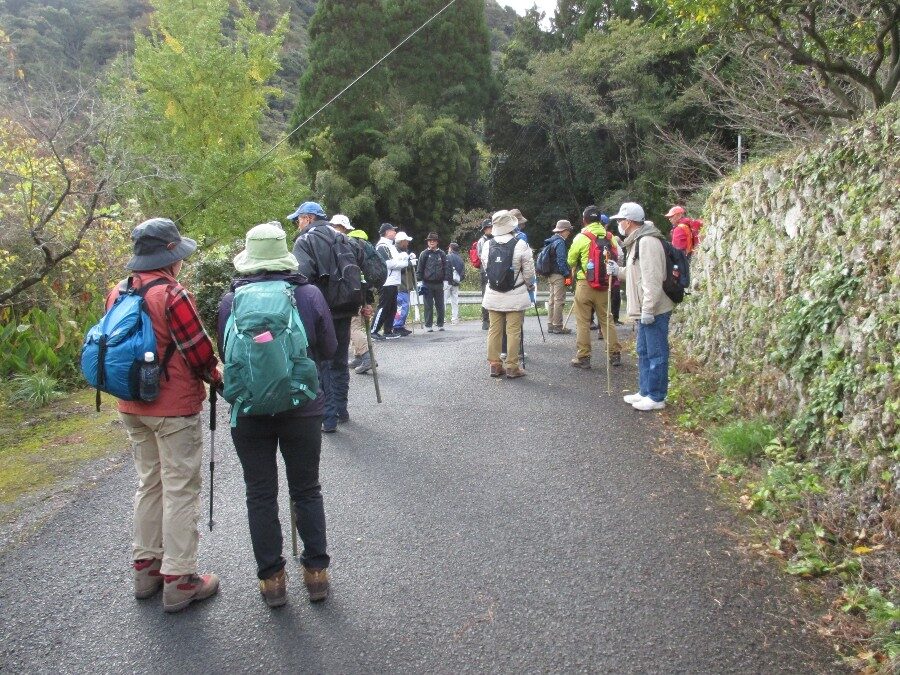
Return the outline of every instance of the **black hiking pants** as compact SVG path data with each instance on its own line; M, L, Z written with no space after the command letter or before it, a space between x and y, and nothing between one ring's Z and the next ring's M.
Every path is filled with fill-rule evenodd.
M424 291L423 295L424 303L424 323L427 328L431 328L433 323L433 318L435 307L437 316L436 321L438 328L443 327L445 318L445 302L443 282L426 282L424 285Z
M398 286L383 286L379 291L379 303L373 322L372 333L377 332L384 328L382 335L390 335L393 331L394 320L397 312L397 308Z
M295 410L275 415L246 416L238 417L237 426L231 429L232 438L243 469L246 491L246 500L252 545L260 579L268 579L284 567L282 526L279 519L278 496L278 467L276 455L280 447L286 470L289 494L296 511L299 536L303 543L302 564L311 568L327 568L331 560L327 552L325 515L319 475L322 428L322 416L300 417Z

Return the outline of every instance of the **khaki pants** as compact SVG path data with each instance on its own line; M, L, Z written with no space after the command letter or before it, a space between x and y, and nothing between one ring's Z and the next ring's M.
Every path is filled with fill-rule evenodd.
M350 329L350 339L354 357L359 357L365 354L368 350L368 345L362 317L358 315L351 318ZM391 318L390 328L393 329L393 318Z
M200 415L184 417L151 417L119 413L132 445L135 467L140 481L134 503L133 559L162 558L161 573L169 575L196 574L199 535L197 527L200 514L201 466L203 436Z
M566 291L565 286L565 277L560 274L553 274L548 277L549 291L549 298L548 321L549 327L561 329L563 326L563 312L564 308Z
M488 361L492 363L499 362L502 346L502 339L505 331L507 339L507 345L506 368L519 367L520 345L524 315L524 311L506 312L500 312L489 310L489 317L490 323L488 335Z
M609 341L608 348L611 354L619 354L621 350L614 323L608 308L609 291L603 291L591 288L586 280L578 280L576 285L575 302L575 311L577 322L577 335L576 339L577 349L576 357L580 359L591 357L591 339L590 322L592 309L596 312L598 323L602 326L603 338Z

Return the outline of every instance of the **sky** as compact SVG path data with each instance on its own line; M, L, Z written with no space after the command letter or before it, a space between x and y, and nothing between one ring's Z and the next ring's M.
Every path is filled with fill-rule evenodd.
M548 19L552 18L557 2L556 0L497 0L501 6L511 6L518 14L523 14L534 5L537 5L540 11L544 12Z

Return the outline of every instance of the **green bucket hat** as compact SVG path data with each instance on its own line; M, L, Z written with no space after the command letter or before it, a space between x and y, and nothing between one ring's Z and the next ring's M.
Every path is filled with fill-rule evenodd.
M287 250L286 234L278 222L270 222L255 226L246 234L245 249L234 258L234 266L237 272L244 274L248 274L266 271L298 271L298 262L295 256Z

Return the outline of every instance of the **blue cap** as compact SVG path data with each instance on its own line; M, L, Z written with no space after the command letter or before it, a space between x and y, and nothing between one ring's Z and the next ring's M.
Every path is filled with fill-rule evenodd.
M297 218L301 215L315 215L323 218L326 217L326 213L321 205L315 202L308 201L303 203L291 214L287 216L287 220L293 220Z
M609 217L605 214L601 214L600 217L600 221L604 226L608 225L610 221Z

